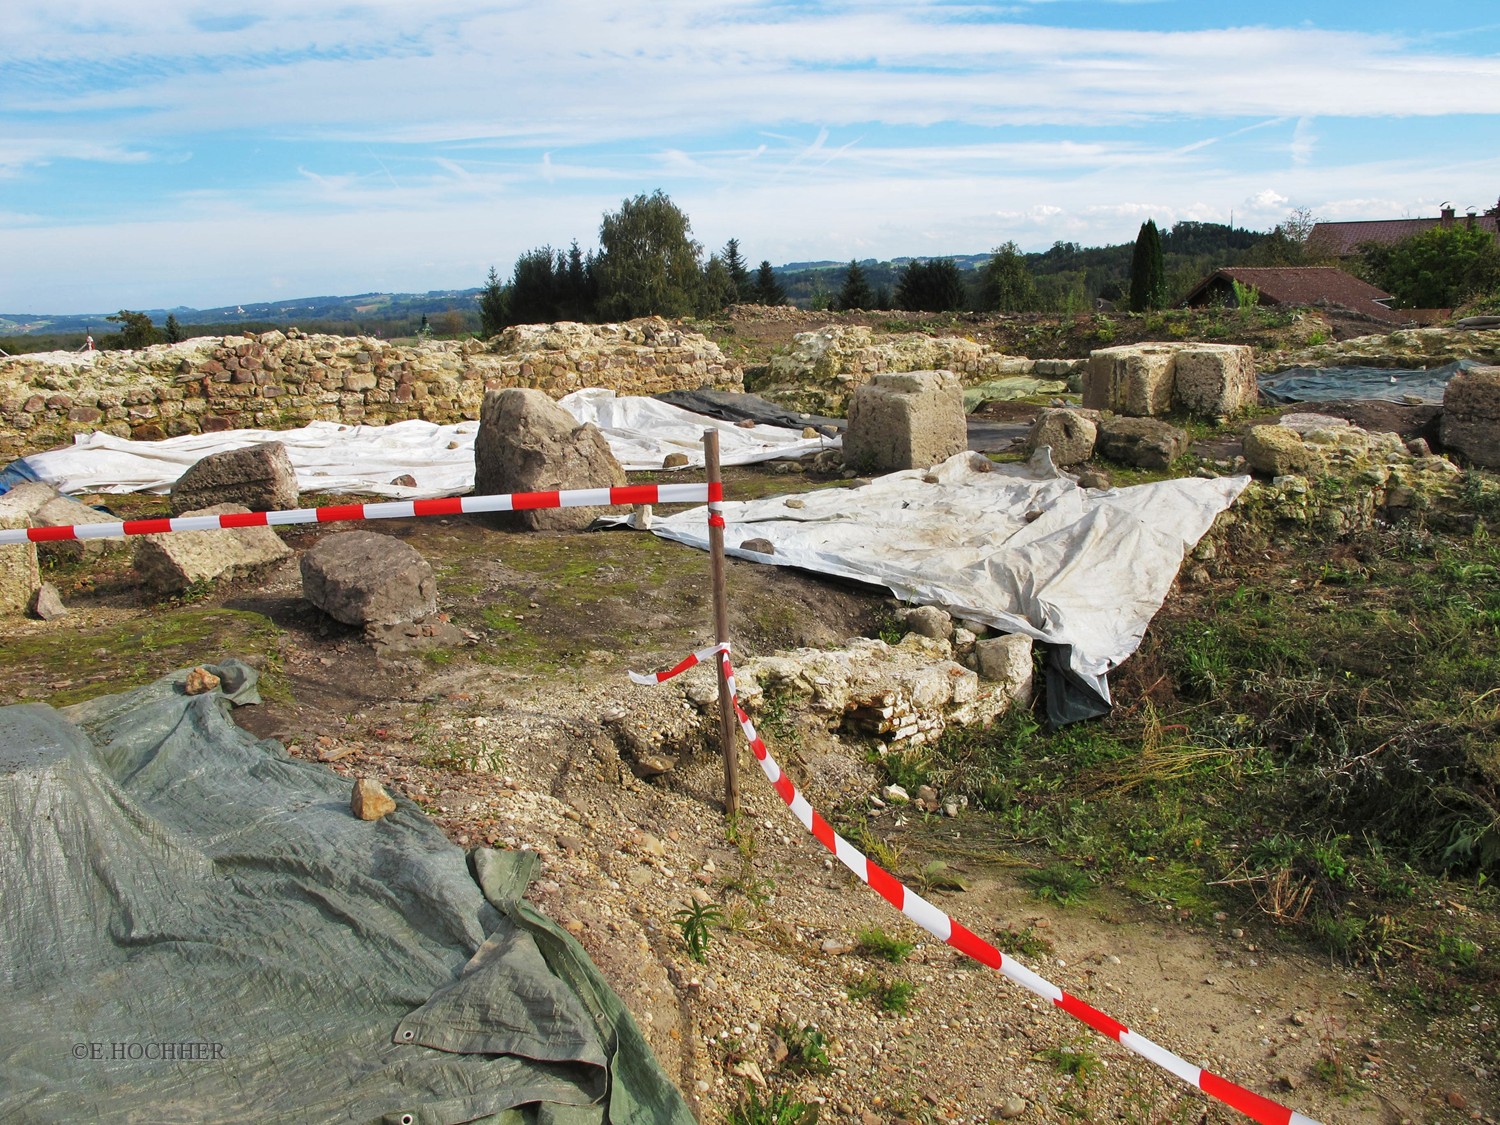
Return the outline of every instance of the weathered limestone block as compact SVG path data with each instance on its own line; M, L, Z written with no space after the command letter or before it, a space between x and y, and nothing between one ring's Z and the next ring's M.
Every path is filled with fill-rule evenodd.
M1223 417L1233 415L1255 404L1259 396L1253 351L1249 346L1221 344L1193 344L1176 351L1173 382L1176 404L1188 413L1204 417Z
M241 504L253 511L275 511L296 507L299 495L296 474L284 444L278 441L268 441L247 447L209 455L196 462L174 483L171 493L171 506L174 513L219 504Z
M1024 704L1030 701L1034 685L1033 639L1023 634L1010 634L997 637L978 640L975 644L975 657L980 680L1002 684L1013 701Z
M1475 367L1454 375L1446 386L1443 400L1444 410L1441 427L1441 440L1445 446L1459 453L1473 465L1485 468L1500 468L1500 366Z
M22 544L0 546L0 617L26 614L31 607L41 584L36 546L33 542ZM26 505L14 498L14 492L0 494L0 530L22 529L32 526L30 511Z
M967 432L960 380L950 371L920 371L904 373L882 373L856 389L850 404L844 447L845 463L863 471L885 472L931 466L967 448Z
M1156 343L1143 343L1095 350L1090 355L1083 382L1083 406L1090 409L1109 410L1132 416L1152 416L1166 413L1172 404L1175 345Z
M1313 459L1296 430L1281 425L1261 425L1250 428L1243 441L1244 456L1251 469L1262 474L1277 477L1303 472L1312 464Z
M247 527L224 530L164 533L142 536L136 542L133 564L149 587L164 592L180 591L198 583L240 576L289 557L292 553L271 527ZM244 505L220 504L203 509L179 513L184 516L200 516L250 512Z
M601 433L593 424L578 425L574 417L541 391L514 388L485 395L475 444L475 495L624 486L625 474ZM493 518L500 526L532 530L581 529L609 509L598 507L579 507L502 513Z
M1093 454L1098 432L1095 421L1081 412L1061 408L1041 410L1028 435L1025 452L1029 455L1042 446L1051 447L1053 463L1060 466L1074 465L1088 460Z
M50 485L40 482L28 482L17 486L5 495L28 512L33 527L77 526L85 524L118 522L115 517L98 511L71 497L63 496ZM124 544L118 539L73 539L36 544L38 555L42 560L73 561L85 558L97 558L108 550L118 549Z
M1115 417L1104 421L1099 428L1098 451L1104 457L1115 462L1145 468L1158 469L1167 468L1188 449L1188 438L1185 431L1154 418L1132 417Z
M432 568L416 549L392 536L360 530L329 534L303 555L300 565L304 598L337 620L355 626L392 625L414 621L436 612L437 587Z

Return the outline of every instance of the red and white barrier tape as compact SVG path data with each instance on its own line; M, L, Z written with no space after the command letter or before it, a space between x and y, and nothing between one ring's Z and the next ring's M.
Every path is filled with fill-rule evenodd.
M652 686L666 681L721 652L728 653L728 643L720 643L694 652L670 669L645 675L639 674L632 671L628 673L631 680L637 684Z
M1192 1064L1061 989L1009 957L901 883L842 837L816 812L780 768L739 703L727 643L697 651L673 669L650 676L630 675L637 683L652 684L663 682L719 651L739 722L765 775L801 825L857 877L915 923L940 940L1041 997L1103 1035L1114 1040L1185 1082L1263 1125L1319 1125L1318 1122Z
M467 496L423 500L345 505L281 511L148 519L109 523L0 530L0 545L119 537L149 534L376 519L390 519L572 507L678 503L717 503L722 496L722 485L695 484L639 485L609 488Z

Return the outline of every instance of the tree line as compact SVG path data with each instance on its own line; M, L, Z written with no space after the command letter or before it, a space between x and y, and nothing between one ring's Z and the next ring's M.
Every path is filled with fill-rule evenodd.
M575 238L567 252L546 245L519 255L506 281L492 265L478 302L482 335L493 335L514 324L567 320L589 322L620 321L653 314L671 318L711 315L735 303L784 304L787 298L768 260L763 260L753 276L734 237L704 260L702 245L693 239L688 216L661 191L625 199L618 211L603 215L599 232L599 251L583 254Z

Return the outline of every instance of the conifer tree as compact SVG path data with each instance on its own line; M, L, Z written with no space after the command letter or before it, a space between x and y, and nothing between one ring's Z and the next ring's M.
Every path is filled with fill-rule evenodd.
M727 241L721 257L734 286L734 303L741 303L751 300L754 294L754 287L747 268L739 250L738 239L732 238Z
M867 310L874 307L874 293L858 261L851 260L842 286L836 300L836 308L840 310Z
M1166 304L1167 292L1165 265L1159 232L1153 220L1148 219L1140 228L1132 259L1129 299L1131 311L1139 311L1161 308Z
M180 324L174 314L169 314L165 322L164 330L167 342L176 344L184 338L184 334Z
M787 300L785 290L775 275L773 268L768 260L763 260L758 269L753 289L754 298L757 303L768 306L777 306L785 304Z
M495 268L491 266L489 270L486 284L479 297L479 304L481 324L481 335L486 338L498 335L508 324L506 317L506 293Z

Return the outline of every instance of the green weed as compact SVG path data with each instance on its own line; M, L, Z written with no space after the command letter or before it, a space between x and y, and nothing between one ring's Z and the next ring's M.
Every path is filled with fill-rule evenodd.
M861 978L847 988L851 999L872 999L879 1010L900 1014L907 1014L918 987L909 981L897 980L886 982L872 974Z
M894 963L899 963L905 960L916 946L912 943L888 934L879 927L861 930L855 950L861 955Z
M752 1087L747 1085L743 1102L730 1109L729 1118L730 1125L817 1125L819 1107L796 1099L786 1092L777 1092L761 1102L759 1093Z
M709 942L709 925L722 921L722 910L717 906L695 902L689 906L679 910L674 915L690 957L700 963L706 961L706 952Z
M1037 1060L1048 1064L1058 1073L1071 1078L1080 1084L1086 1084L1092 1075L1103 1065L1101 1059L1088 1046L1076 1044L1045 1048L1034 1056Z
M782 1065L789 1073L828 1074L832 1069L828 1054L828 1041L825 1034L816 1028L781 1023L775 1026L775 1030L787 1047L788 1055Z

